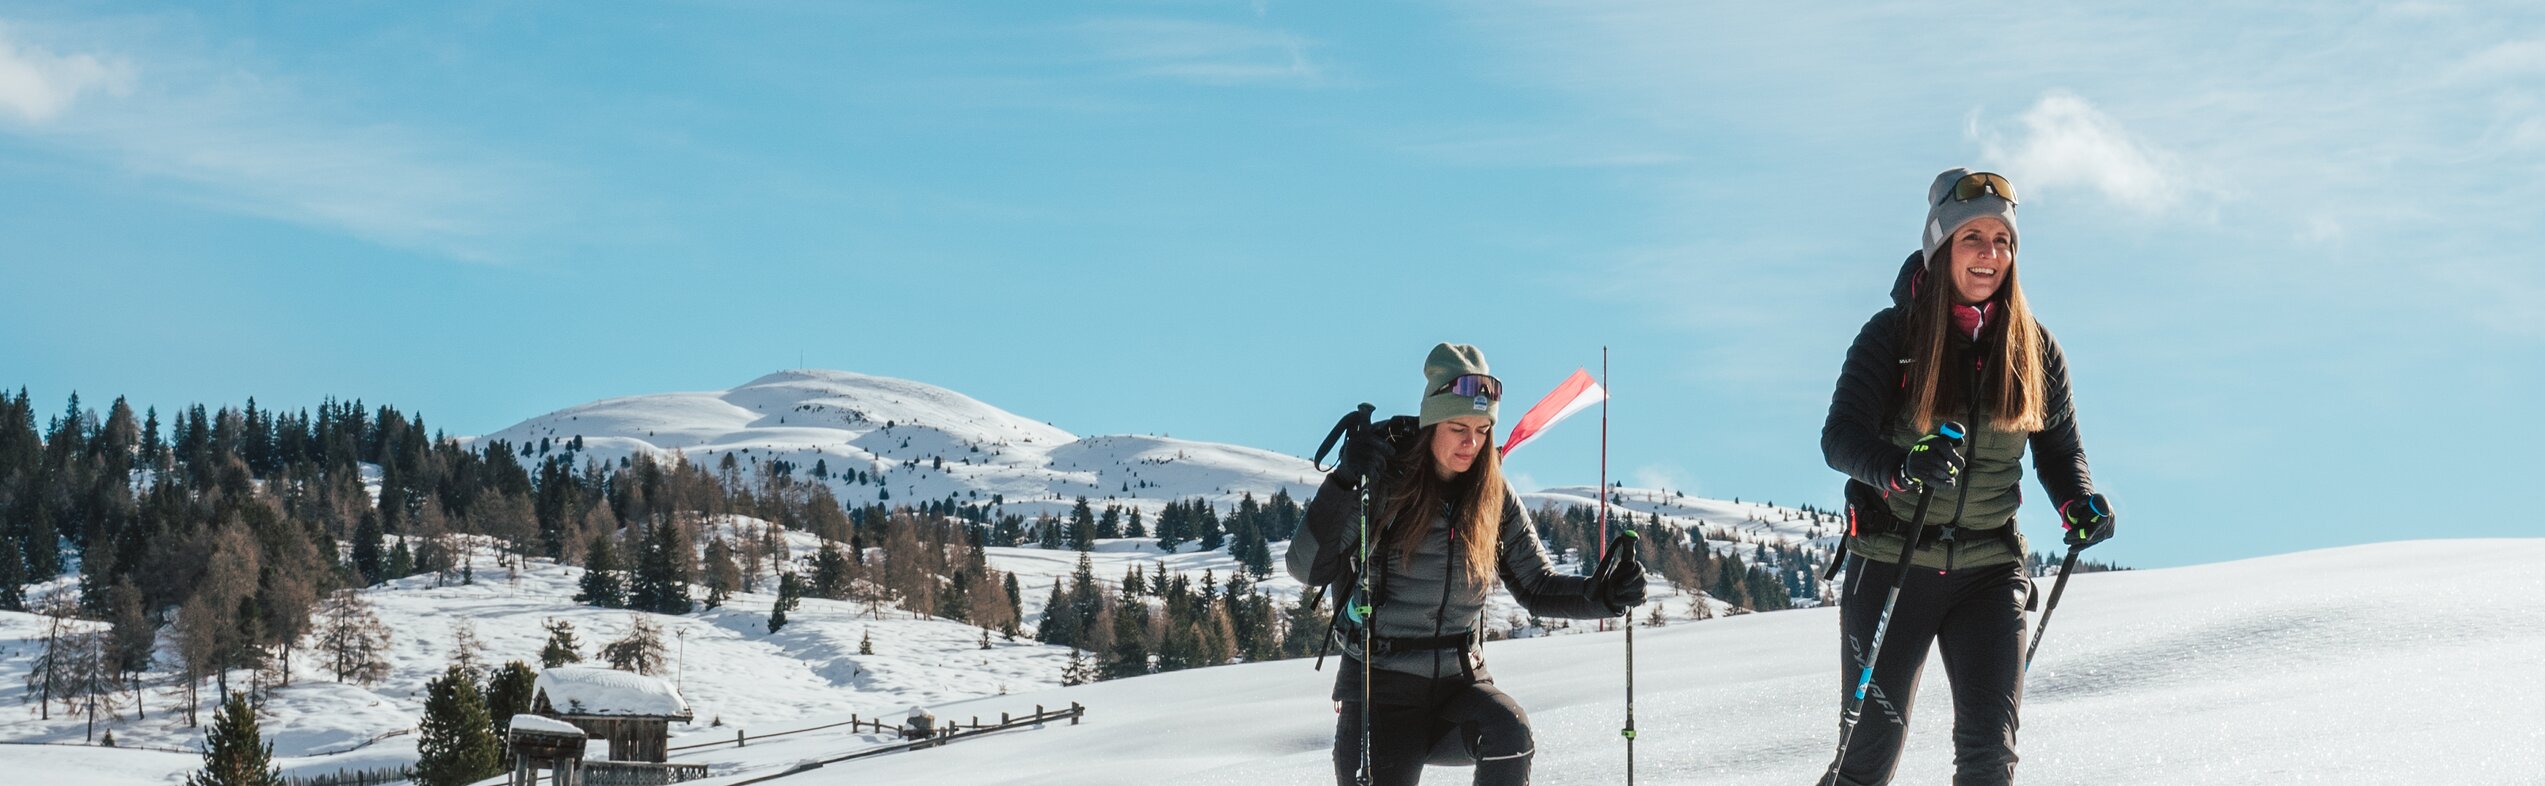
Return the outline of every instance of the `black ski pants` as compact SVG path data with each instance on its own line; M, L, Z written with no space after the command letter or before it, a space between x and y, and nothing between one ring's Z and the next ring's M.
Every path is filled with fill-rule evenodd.
M1479 666L1472 675L1452 674L1437 679L1379 669L1372 670L1370 697L1371 783L1375 786L1411 786L1419 781L1426 763L1438 749L1450 749L1475 762L1473 781L1477 786L1526 786L1534 745L1527 717L1516 701L1495 686L1490 676ZM1361 750L1361 664L1348 656L1343 658L1333 698L1340 703L1333 756L1337 784L1355 785Z
M1893 612L1858 724L1835 786L1880 786L1890 782L1897 767L1916 690L1931 644L1939 651L1953 699L1954 786L1990 786L2013 783L2027 613L2032 584L2019 564L1943 571L1912 567ZM1841 703L1850 703L1885 600L1901 566L1869 560L1852 558L1842 600Z

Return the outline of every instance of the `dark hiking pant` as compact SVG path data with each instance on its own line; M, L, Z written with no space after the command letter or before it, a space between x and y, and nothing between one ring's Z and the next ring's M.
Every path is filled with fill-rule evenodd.
M1418 782L1427 761L1434 760L1436 752L1451 753L1443 759L1473 759L1476 786L1526 786L1534 744L1526 715L1516 701L1495 686L1481 667L1473 675L1453 674L1435 679L1380 669L1372 671L1370 732L1373 786L1410 786ZM1342 703L1337 719L1333 758L1337 784L1352 785L1361 760L1361 663L1345 656L1333 698Z
M1840 770L1836 786L1879 786L1889 783L1897 767L1916 690L1931 643L1939 652L1953 698L1954 786L1991 786L2013 782L2026 617L2031 585L2020 564L1941 571L1912 567L1893 612L1860 719ZM1841 707L1850 702L1884 602L1900 566L1854 557L1842 599Z

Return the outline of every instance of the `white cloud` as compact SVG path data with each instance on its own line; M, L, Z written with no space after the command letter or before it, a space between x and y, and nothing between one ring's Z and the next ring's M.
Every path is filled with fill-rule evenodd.
M2545 75L2545 38L2500 43L2470 55L2456 62L2447 72L2450 79L2467 81Z
M551 176L537 165L505 161L480 145L376 118L347 116L285 74L266 72L107 24L21 35L21 29L0 28L0 104L26 122L0 125L0 131L64 154L73 161L143 175L152 194L220 210L314 226L387 245L472 261L497 261L534 219L533 184ZM80 41L84 54L64 56L26 42L32 37Z
M92 54L63 55L33 47L23 47L11 39L9 28L0 24L0 107L29 123L41 123L52 120L72 105L82 94L100 90L115 95L128 91L134 73L130 64L118 58L101 58Z
M2018 192L2054 191L2073 186L2089 188L2124 206L2149 215L2169 213L2181 208L2193 190L2170 173L2178 171L2172 156L2139 140L2117 121L2080 96L2063 91L2048 92L2018 119L2024 129L2019 139L2008 139L1997 133L1974 126L1974 134L1982 143L1982 156L2018 183Z
M1125 65L1135 74L1208 85L1313 85L1326 81L1325 69L1309 56L1310 43L1283 31L1195 21L1144 18L1099 20L1083 23L1079 28L1101 59Z

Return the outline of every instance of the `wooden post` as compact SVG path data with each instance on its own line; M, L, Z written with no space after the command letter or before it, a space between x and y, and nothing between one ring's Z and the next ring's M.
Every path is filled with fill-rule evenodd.
M1071 704L1071 725L1078 725L1080 720L1083 715L1083 706L1074 700Z
M735 729L733 732L733 746L738 748L743 746L742 733L742 729Z

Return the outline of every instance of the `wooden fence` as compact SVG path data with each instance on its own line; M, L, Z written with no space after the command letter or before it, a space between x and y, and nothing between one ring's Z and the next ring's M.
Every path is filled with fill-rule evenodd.
M1085 716L1085 707L1073 701L1068 709L1047 710L1038 704L1033 715L1014 717L1002 712L999 724L983 724L976 716L970 724L950 723L940 726L935 734L925 738L885 744L838 756L799 763L782 772L734 782L728 786L748 786L790 776L829 765L883 754L936 747L969 738L1011 729L1031 727L1063 719L1076 726ZM875 726L886 733L896 733L902 728L852 717L852 723ZM761 736L770 737L781 734L850 725L849 722Z
M1043 705L1036 705L1033 715L1018 717L1002 712L995 723L985 723L980 716L972 716L968 722L946 721L936 726L932 738L942 740L973 731L993 731L1024 725L1037 724L1067 718L1075 726L1084 713L1084 707L1074 702L1068 710L1046 710ZM878 719L865 719L853 713L851 720L797 729L753 735L742 729L737 729L733 741L717 740L670 747L669 752L706 748L730 744L744 748L752 739L765 739L814 731L846 727L853 733L869 731L880 734L907 735L907 726Z
M662 786L707 776L707 764L693 764L606 761L586 761L581 764L581 782L587 786Z

